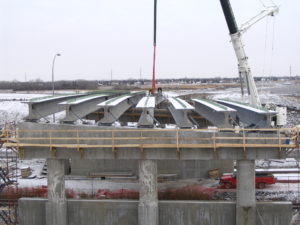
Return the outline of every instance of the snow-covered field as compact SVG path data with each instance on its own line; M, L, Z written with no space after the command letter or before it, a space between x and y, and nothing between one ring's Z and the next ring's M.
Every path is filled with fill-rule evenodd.
M25 117L28 113L28 105L21 102L32 98L45 96L42 94L27 94L7 93L0 93L0 127L2 124L2 126L7 122L17 122L21 121L23 117Z
M259 88L259 95L262 103L265 104L273 104L278 105L285 106L292 109L299 110L300 110L300 101L295 98L290 98L293 96L297 97L300 93L300 86L298 92L293 92L296 90L295 89L292 85L290 94L288 94L288 90L285 91L284 94L274 91L274 90L282 88L286 89L287 87L279 84L275 84L275 87L272 88L268 87L263 87ZM223 90L221 91L217 90L209 92L206 92L213 95L213 99L228 99L247 102L248 100L247 96L242 97L241 92L239 88L228 88L230 89Z

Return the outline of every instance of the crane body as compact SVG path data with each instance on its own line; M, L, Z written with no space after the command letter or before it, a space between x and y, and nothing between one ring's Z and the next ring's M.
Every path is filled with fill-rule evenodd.
M242 95L244 94L243 83L246 85L249 98L249 102L251 106L257 107L261 107L261 102L258 93L256 85L253 77L251 71L248 61L248 58L245 51L243 42L242 38L242 34L247 31L250 27L262 19L267 16L272 16L278 13L279 9L277 6L273 6L267 7L261 12L256 16L251 19L247 22L243 24L240 28L238 28L231 6L229 0L220 0L220 1L230 34L231 40L238 62L238 67L241 84Z

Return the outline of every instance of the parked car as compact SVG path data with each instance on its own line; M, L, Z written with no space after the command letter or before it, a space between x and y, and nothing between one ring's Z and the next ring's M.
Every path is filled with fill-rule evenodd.
M275 184L277 180L272 174L263 173L259 173L257 174L256 175L255 181L256 183L256 188L260 189L264 189L265 188L267 184ZM227 174L223 175L220 179L220 188L230 189L232 188L236 188L237 182L236 174L234 173L232 174Z

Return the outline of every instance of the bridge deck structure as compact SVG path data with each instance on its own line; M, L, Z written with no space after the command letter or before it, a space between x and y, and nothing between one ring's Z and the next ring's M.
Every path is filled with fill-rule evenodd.
M235 160L240 159L272 159L285 158L291 150L297 148L299 139L299 128L265 129L217 129L148 129L107 127L93 126L84 126L31 123L27 123L20 124L15 137L8 137L3 140L7 146L17 148L23 158L56 158L117 159L144 159L167 160L171 159L194 160L229 159Z

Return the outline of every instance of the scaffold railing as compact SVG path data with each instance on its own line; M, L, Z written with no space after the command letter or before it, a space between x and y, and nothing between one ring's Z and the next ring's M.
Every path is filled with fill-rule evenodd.
M214 148L265 148L263 147L286 149L290 149L299 147L299 127L293 128L276 128L254 129L221 129L217 128L209 129L126 129L122 128L108 129L69 129L62 130L58 129L40 130L35 129L23 130L3 130L1 136L1 141L6 145L10 147L20 148L27 147L49 147L50 151L53 148L79 149L88 148L143 148Z

